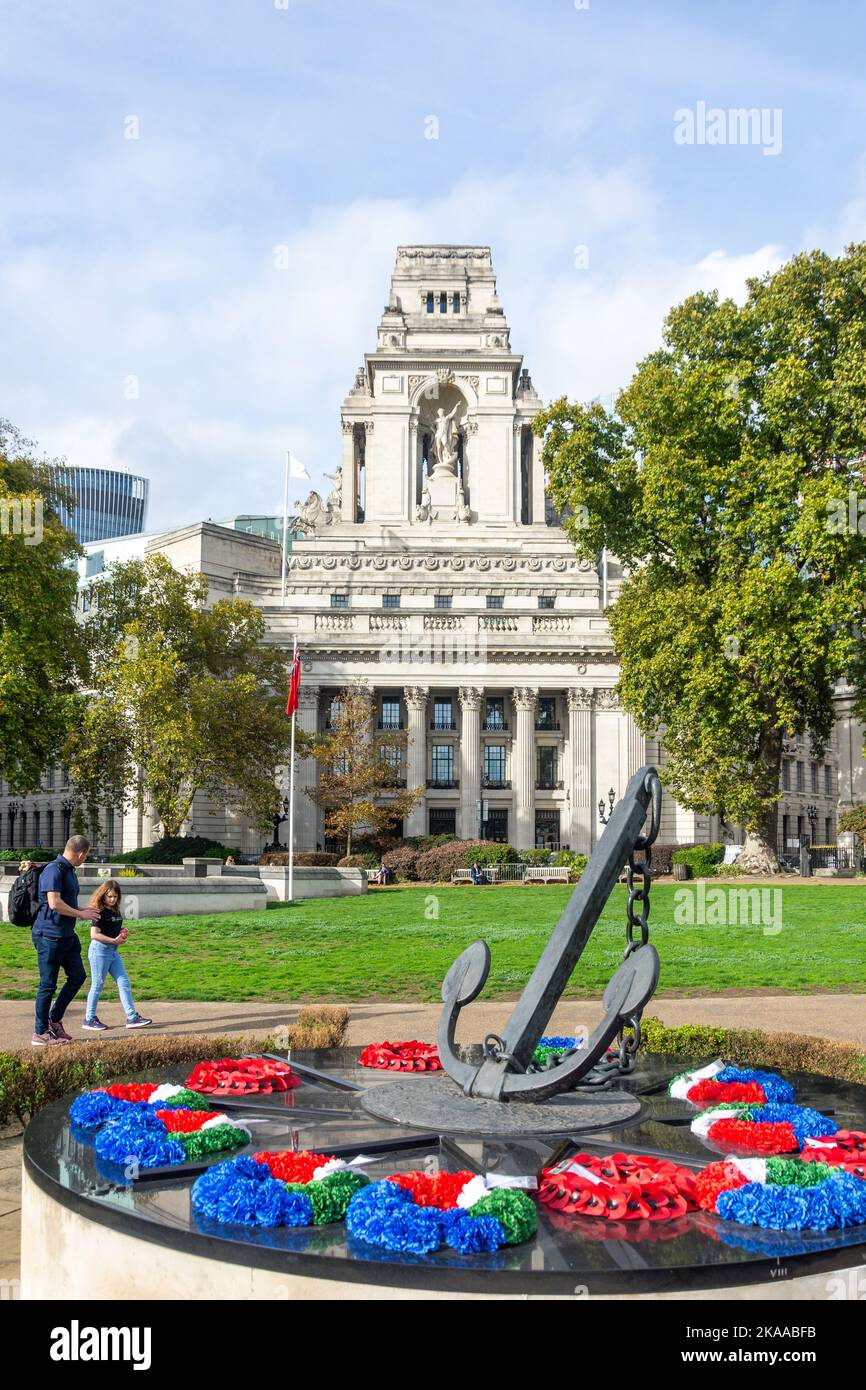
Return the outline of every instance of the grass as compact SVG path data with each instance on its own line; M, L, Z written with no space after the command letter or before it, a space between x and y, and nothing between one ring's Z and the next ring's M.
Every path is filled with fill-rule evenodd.
M566 887L415 887L408 885L350 897L274 905L266 911L159 919L135 923L123 953L137 999L306 1002L334 1000L434 1001L439 998L439 984L452 961L469 942L483 936L492 951L491 973L482 998L519 994L572 890ZM676 887L656 885L652 891L651 938L661 957L661 994L765 990L866 992L866 886L786 883L781 890L780 930L768 934L759 926L686 926L674 921ZM572 998L599 996L621 959L624 945L625 889L616 888L565 994ZM0 923L0 998L32 998L37 984L36 958L27 930Z

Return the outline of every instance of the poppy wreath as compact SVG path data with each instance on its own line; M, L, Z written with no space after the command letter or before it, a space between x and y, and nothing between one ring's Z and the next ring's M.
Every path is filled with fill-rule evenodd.
M227 1058L198 1062L186 1080L186 1086L203 1094L219 1096L283 1093L300 1085L300 1078L293 1072L288 1064L277 1060L257 1057L247 1057L238 1059Z
M785 1231L842 1229L866 1223L866 1180L824 1163L774 1156L768 1158L736 1159L710 1164L696 1177L695 1190L698 1205L723 1219L745 1225Z
M488 1189L483 1178L466 1173L431 1175L407 1172L369 1185L353 1195L346 1214L346 1229L351 1242L357 1242L361 1254L366 1246L415 1256L431 1254L444 1245L460 1254L493 1253L505 1245L517 1245L529 1240L537 1231L537 1215L534 1202L523 1190L503 1187ZM463 1184L457 1192L457 1179Z
M816 1138L807 1140L800 1155L804 1162L823 1163L858 1177L866 1179L866 1133L855 1131L837 1130L833 1138Z
M124 1166L133 1161L141 1168L172 1166L198 1161L213 1154L246 1146L251 1139L250 1130L219 1113L175 1107L161 1107L159 1103L121 1101L122 1109L116 1110L97 1126L90 1115L88 1128L97 1128L94 1143L96 1154L105 1161Z
M833 1120L812 1109L789 1104L770 1103L765 1105L727 1104L711 1106L692 1121L690 1128L694 1134L721 1148L731 1148L766 1154L795 1152L801 1149L809 1138L832 1138L838 1128Z
M680 1217L697 1206L694 1195L695 1173L672 1162L643 1155L619 1153L601 1157L579 1152L573 1158L544 1171L539 1194L541 1202L555 1210L573 1215L599 1218L609 1221L666 1221Z
M440 1071L442 1067L436 1046L415 1040L393 1042L387 1041L366 1046L359 1055L358 1064L365 1067L406 1072Z
M672 1079L667 1090L673 1098L687 1101L702 1108L723 1102L744 1103L793 1103L795 1089L778 1074L747 1068L737 1068L717 1060L704 1068L682 1073Z

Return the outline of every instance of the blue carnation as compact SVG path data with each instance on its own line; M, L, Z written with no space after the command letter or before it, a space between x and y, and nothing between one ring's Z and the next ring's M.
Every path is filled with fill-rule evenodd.
M473 1217L470 1211L456 1208L443 1212L441 1221L442 1235L447 1245L460 1254L494 1252L506 1243L506 1233L500 1222L494 1217L487 1215Z
M201 1216L218 1222L263 1227L313 1225L313 1211L308 1197L301 1193L288 1193L284 1184L272 1178L267 1168L247 1156L214 1165L198 1178L193 1186L191 1199L194 1210Z
M716 1213L724 1219L772 1230L833 1230L866 1223L866 1181L849 1174L838 1173L812 1188L751 1183L737 1189L720 1192L716 1201Z
M93 1091L77 1097L70 1106L70 1117L73 1123L80 1125L83 1129L95 1129L111 1118L132 1107L129 1102L115 1098L102 1091Z
M421 1208L415 1205L409 1192L393 1183L384 1181L371 1184L355 1193L350 1202L346 1215L346 1226L348 1235L366 1243L395 1252L415 1254L426 1254L437 1249L441 1241L443 1212L434 1207Z
M557 1036L544 1036L539 1040L538 1047L550 1048L558 1050L565 1050L574 1049L577 1045L575 1037Z
M790 1104L772 1103L753 1108L752 1115L755 1123L772 1123L787 1122L791 1124L799 1146L802 1147L806 1138L835 1135L838 1127L835 1121L813 1109Z
M143 1168L152 1168L177 1164L186 1162L186 1151L182 1143L168 1135L164 1125L158 1120L156 1126L143 1123L138 1115L128 1116L124 1115L120 1119L108 1122L98 1133L95 1143L96 1152L103 1160L122 1165L133 1161Z
M792 1103L794 1099L794 1088L781 1077L776 1074L754 1069L727 1066L711 1079L723 1083L737 1083L746 1084L754 1082L762 1086L767 1103Z

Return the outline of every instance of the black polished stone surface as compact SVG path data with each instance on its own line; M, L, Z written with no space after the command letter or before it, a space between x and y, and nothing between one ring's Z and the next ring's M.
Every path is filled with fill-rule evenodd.
M51 1196L95 1220L134 1235L204 1256L307 1276L395 1286L490 1293L589 1294L697 1289L792 1278L861 1264L866 1256L866 1226L830 1233L768 1232L727 1223L707 1213L693 1213L669 1223L604 1223L540 1208L536 1240L489 1255L459 1256L447 1249L426 1257L392 1254L347 1241L344 1225L304 1229L259 1230L204 1222L191 1210L192 1175L168 1169L134 1183L96 1158L90 1137L72 1131L68 1119L70 1096L38 1113L25 1132L24 1149L27 1171ZM394 1074L357 1067L358 1048L292 1054L291 1063L305 1068L302 1085L285 1094L213 1101L213 1107L253 1121L253 1144L247 1150L295 1148L352 1156L373 1152L376 1160L364 1169L373 1179L413 1168L437 1167L516 1175L538 1173L563 1146L562 1136L502 1138L426 1134L375 1118L365 1110L363 1092L394 1081ZM568 1150L607 1153L620 1150L667 1157L697 1170L720 1155L689 1131L695 1108L667 1096L667 1080L697 1063L642 1056L634 1074L620 1085L634 1094L642 1106L635 1119L578 1136ZM866 1088L799 1073L787 1077L795 1086L797 1102L832 1116L841 1128L866 1130ZM128 1078L182 1081L188 1068L165 1068L159 1076ZM408 1084L422 1088L437 1080L434 1074L405 1077Z

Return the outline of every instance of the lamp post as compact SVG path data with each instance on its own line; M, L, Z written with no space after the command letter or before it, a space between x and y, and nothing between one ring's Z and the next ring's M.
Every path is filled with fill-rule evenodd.
M61 802L61 807L63 818L63 833L64 845L70 837L72 812L73 813L75 803L73 798L67 797Z
M599 818L602 824L607 825L613 810L615 802L615 790L611 787L608 793L609 812L605 816L605 803L603 797L598 801Z
M279 826L289 818L290 803L288 797L284 795L276 814L274 816L272 822L273 841L270 845L266 846L266 851L278 851L286 848L279 840ZM282 811L280 815L280 806Z
M10 801L7 808L9 823L9 848L14 848L15 832L15 823L21 807L21 803L14 801Z

